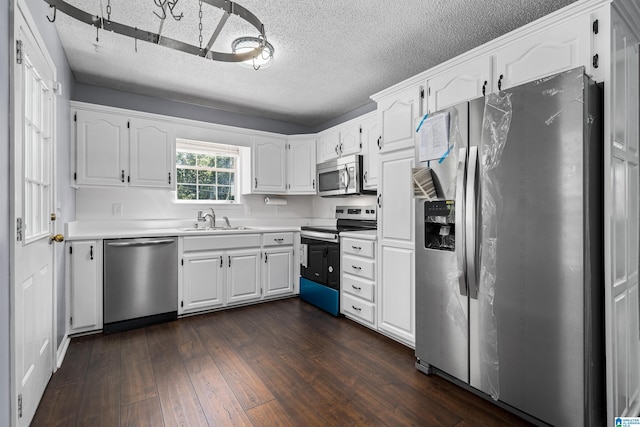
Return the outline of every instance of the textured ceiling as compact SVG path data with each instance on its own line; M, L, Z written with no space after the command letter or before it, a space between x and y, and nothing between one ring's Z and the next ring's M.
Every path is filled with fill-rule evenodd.
M575 1L564 0L397 0L392 2L367 0L336 1L237 0L239 4L251 11L263 22L268 39L275 47L275 61L271 67L257 71L234 64L213 61L143 42L136 42L126 37L101 30L96 42L96 29L58 12L55 24L77 82L222 109L313 127L368 103L371 95ZM153 0L111 0L111 20L157 33L161 22L152 12L159 11ZM167 17L161 34L198 46L198 0L178 0L173 12L185 14L179 22ZM230 52L231 40L244 35L257 36L257 30L233 15L213 47L216 51ZM223 13L205 3L203 7L203 36L205 45ZM72 4L95 15L106 15L107 0L66 0Z

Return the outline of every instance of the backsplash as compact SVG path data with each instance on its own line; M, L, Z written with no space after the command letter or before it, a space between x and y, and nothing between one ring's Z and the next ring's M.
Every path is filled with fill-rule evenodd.
M375 204L376 196L357 196L324 198L317 196L282 196L287 200L287 205L267 205L264 201L265 195L243 195L239 204L189 204L175 202L175 193L171 191L151 189L147 190L138 188L81 188L76 190L76 221L103 221L153 219L196 219L197 210L207 210L212 206L219 217L228 216L230 220L237 219L295 219L318 218L333 219L336 205L358 206Z

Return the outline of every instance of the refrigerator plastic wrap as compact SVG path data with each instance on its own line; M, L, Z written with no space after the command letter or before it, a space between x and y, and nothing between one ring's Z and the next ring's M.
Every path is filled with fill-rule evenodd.
M453 321L457 328L464 337L467 341L469 337L468 326L468 318L466 310L464 308L459 289L459 283L465 281L463 272L459 267L456 259L452 258L451 264L447 269L447 292L449 295L446 311L447 316Z
M500 163L502 154L504 150L511 122L512 114L511 94L503 92L497 92L486 97L481 140L481 160L482 204L481 208L482 228L480 279L478 298L479 308L479 320L480 336L485 338L480 344L480 362L483 366L481 382L483 390L487 390L494 400L498 400L500 396L499 383L499 376L500 368L498 346L497 321L493 310L494 306L496 271L496 244L498 237L498 223L497 212L501 210L503 201L498 187L492 179L492 172Z

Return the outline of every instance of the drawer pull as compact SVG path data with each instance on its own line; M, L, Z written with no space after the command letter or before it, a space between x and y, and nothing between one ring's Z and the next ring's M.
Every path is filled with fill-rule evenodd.
M352 285L352 288L359 291L363 288L359 287L358 287L354 285Z
M353 265L352 264L352 268L358 270L362 270L362 267L357 266Z
M351 247L355 250L362 250L362 247L357 246L353 246Z
M352 304L352 308L357 311L359 312L363 310L362 309L357 307L353 305Z
M281 242L285 240L282 238L275 238L274 241L279 242Z

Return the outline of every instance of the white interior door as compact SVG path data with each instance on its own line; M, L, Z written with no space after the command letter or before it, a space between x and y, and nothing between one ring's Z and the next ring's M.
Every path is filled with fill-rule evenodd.
M54 192L53 178L54 154L54 111L53 92L54 70L39 47L20 9L17 9L15 19L15 38L17 46L22 46L22 55L18 53L14 65L14 125L12 187L14 193L12 211L16 231L13 250L13 296L14 318L13 343L14 351L13 374L15 389L13 418L17 426L28 426L32 418L52 372L55 348L54 342L53 301L53 249L50 238L53 230L51 218Z

